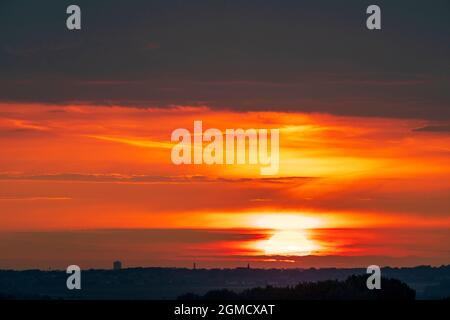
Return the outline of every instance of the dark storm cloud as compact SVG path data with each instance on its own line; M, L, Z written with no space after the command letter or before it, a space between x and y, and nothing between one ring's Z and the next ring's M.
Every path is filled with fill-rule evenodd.
M297 0L221 1L153 1L12 1L0 3L0 101L67 103L86 102L94 104L119 104L141 107L181 104L200 105L238 110L279 110L317 112L350 115L443 119L450 118L450 41L450 2L437 0L431 5L425 1L376 1L382 7L383 31L368 31L365 27L365 9L370 3L363 1L301 1ZM65 29L66 6L75 2L82 8L82 31L72 32Z

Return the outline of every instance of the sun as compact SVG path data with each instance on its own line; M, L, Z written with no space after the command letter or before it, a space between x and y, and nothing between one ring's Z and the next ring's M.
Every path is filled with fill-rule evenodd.
M300 256L304 256L309 255L316 251L320 249L320 246L313 241L309 239L305 230L287 230L285 231L276 231L269 239L260 241L257 243L256 247L267 255L277 255Z
M268 255L306 256L311 254L320 250L320 246L318 242L310 239L308 230L319 227L323 223L320 219L313 217L306 216L298 214L268 214L257 217L254 221L255 225L261 228L266 228L274 230L272 234L268 239L257 241L254 246L255 249Z

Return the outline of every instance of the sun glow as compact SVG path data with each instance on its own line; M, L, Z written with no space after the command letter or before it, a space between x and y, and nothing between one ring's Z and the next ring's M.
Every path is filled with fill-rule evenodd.
M320 218L301 215L295 214L275 214L271 214L259 215L254 218L254 226L258 228L265 228L281 230L302 229L307 229L316 228L322 226L323 222Z

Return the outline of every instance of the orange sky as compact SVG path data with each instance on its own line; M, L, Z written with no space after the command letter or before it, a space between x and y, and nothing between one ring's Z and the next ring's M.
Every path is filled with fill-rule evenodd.
M204 260L207 266L236 265L246 260L264 266L301 266L304 256L332 257L336 256L383 257L381 264L389 257L404 259L402 264L429 263L450 263L449 233L450 225L450 136L448 132L432 133L413 130L429 124L425 121L355 117L341 117L322 114L216 111L203 107L175 107L168 109L153 109L75 105L71 106L0 104L0 239L4 237L0 267L58 266L70 261L71 255L58 256L57 243L64 244L87 266L102 266L119 255L129 264L190 265L193 260ZM171 132L179 127L193 131L193 120L203 120L203 129L252 128L280 128L280 170L276 176L260 176L258 165L174 165L171 161ZM132 236L132 229L152 229L159 236ZM124 230L125 238L103 235L112 230ZM83 234L93 240L89 246L85 240L77 242ZM324 264L342 264L341 259L330 259ZM109 252L102 256L96 251Z

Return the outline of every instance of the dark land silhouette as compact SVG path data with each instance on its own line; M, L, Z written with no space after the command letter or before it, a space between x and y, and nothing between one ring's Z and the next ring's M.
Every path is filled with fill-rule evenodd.
M239 293L226 289L209 291L204 295L198 295L190 293L178 297L179 300L414 300L416 295L415 290L411 289L407 284L395 279L382 278L382 288L378 290L368 290L366 285L367 275L353 275L342 281L336 280L330 280L314 282L303 282L294 286L280 287L267 286L264 288L257 288L247 289Z
M335 268L313 269L257 269L247 268L225 269L150 268L129 268L118 270L83 270L81 276L81 290L67 290L66 281L68 274L64 271L52 271L30 270L24 271L0 270L0 299L174 299L188 293L202 297L210 291L224 289L237 294L265 294L269 295L278 290L288 296L292 286L300 299L307 299L315 296L316 292L322 292L323 286L335 287L342 299L352 297L356 294L355 287L349 287L349 291L345 291L345 284L349 277L361 275L367 277L366 270L362 268L346 269ZM450 266L432 267L426 265L412 268L382 268L382 277L386 279L395 279L402 282L415 291L417 299L442 299L450 297ZM390 283L383 279L382 290L387 289ZM316 282L320 282L321 289L317 288ZM358 297L364 297L358 293Z

